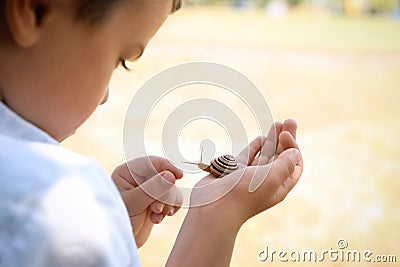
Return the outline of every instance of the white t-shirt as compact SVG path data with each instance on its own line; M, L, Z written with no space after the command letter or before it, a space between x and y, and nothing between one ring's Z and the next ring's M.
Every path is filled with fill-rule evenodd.
M86 157L75 154L59 146L57 142L44 132L21 118L7 107L4 103L0 102L0 266L9 267L83 267L140 266L138 255L127 211L116 187L110 177L98 163Z

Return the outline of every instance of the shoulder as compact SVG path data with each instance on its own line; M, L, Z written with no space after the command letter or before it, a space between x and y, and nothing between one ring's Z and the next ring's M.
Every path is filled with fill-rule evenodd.
M55 175L67 174L79 170L101 170L100 165L90 158L74 153L58 145L15 139L0 135L0 145L2 149L0 151L0 161L2 174L3 177L7 175L15 175L20 176L26 172L29 172L31 177L33 176L42 178L46 176L52 176L53 180Z
M6 198L5 201L9 200L20 201L21 196L31 200L32 204L38 204L43 203L49 198L61 205L61 201L68 201L68 205L81 201L83 206L83 200L89 201L95 200L105 206L119 204L120 197L116 187L109 176L98 162L90 158L73 152L60 146L40 142L24 141L0 137L0 174L0 198Z
M5 137L0 135L0 183L7 186L0 187L0 195L7 196L25 193L43 195L45 191L55 187L62 186L66 188L71 184L86 184L92 186L95 190L100 191L115 192L115 188L108 175L100 164L96 161L90 158L73 152L60 146L46 143L27 141Z
M54 145L36 142L26 142L0 136L0 194L0 251L7 248L11 261L20 261L16 255L26 255L26 258L39 257L48 261L61 263L66 266L111 266L115 263L122 266L130 266L126 262L132 261L135 248L128 217L123 203L116 188L111 179L98 162L87 157L76 154L64 148ZM30 266L22 264L17 264L9 266Z

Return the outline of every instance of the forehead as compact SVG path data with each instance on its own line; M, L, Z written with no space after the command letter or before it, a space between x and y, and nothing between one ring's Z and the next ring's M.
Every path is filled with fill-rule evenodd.
M183 0L73 0L73 3L75 11L75 17L79 20L83 20L87 22L93 26L97 26L106 20L114 11L120 7L125 8L129 7L134 9L143 11L144 10L152 10L155 14L159 14L163 15L167 14L171 14L175 12L181 8ZM70 1L64 2L66 0L56 0L59 5L63 3L64 7Z
M139 44L144 47L145 47L149 40L151 39L171 13L171 9L176 0L122 0L121 5L118 5L105 21L99 30L102 31L108 32L112 38L117 38L122 44L126 43L124 40L128 42L128 46L133 44L137 46Z

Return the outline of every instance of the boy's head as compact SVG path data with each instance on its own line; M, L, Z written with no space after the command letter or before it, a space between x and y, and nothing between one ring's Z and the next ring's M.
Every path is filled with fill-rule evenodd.
M174 8L179 5L179 0L0 0L0 59L0 99L21 116L45 131L57 140L61 140L71 134L85 121L98 105L106 100L108 93L108 82L113 71L122 60L139 58L146 45Z

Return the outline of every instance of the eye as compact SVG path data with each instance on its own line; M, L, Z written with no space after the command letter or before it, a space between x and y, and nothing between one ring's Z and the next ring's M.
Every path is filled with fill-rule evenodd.
M127 66L126 61L125 59L120 58L119 61L119 65L123 67L125 70L129 71L133 70L131 69Z
M171 13L175 13L176 12L180 9L181 9L182 5L182 0L174 0L173 2L173 6L171 12Z
M145 46L144 45L140 45L137 47L139 47L136 53L126 53L129 55L134 55L136 56L126 59L126 56L120 57L117 62L117 66L119 65L123 67L124 69L128 71L132 71L132 68L129 67L128 62L132 63L138 61L141 56L143 55Z

